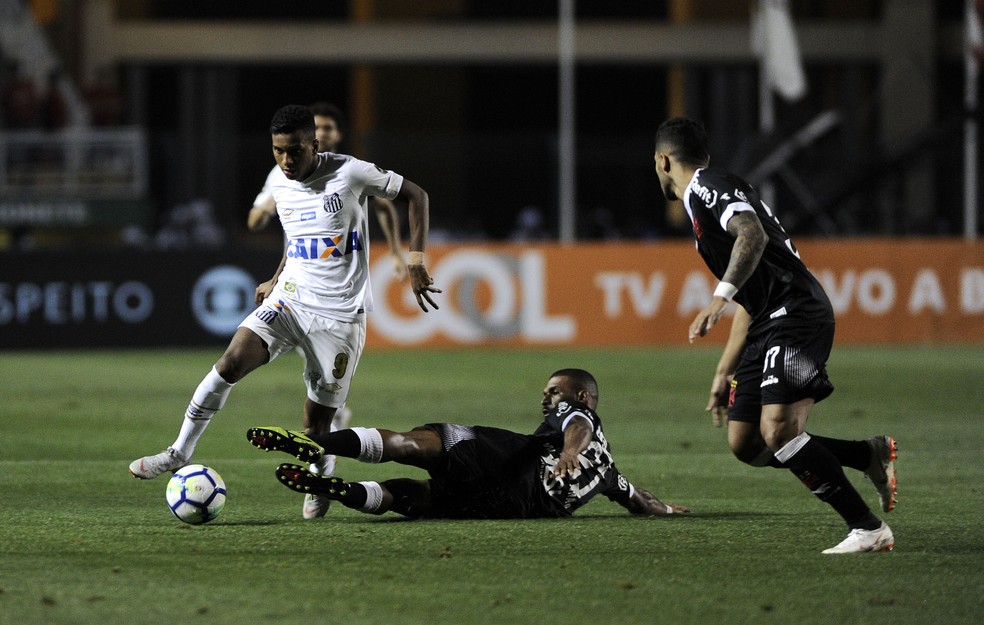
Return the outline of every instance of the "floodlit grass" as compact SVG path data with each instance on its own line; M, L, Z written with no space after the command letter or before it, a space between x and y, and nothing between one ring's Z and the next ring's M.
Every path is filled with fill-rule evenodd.
M1 353L0 362L0 624L67 623L298 623L459 624L463 623L872 624L978 623L984 615L984 541L981 537L984 432L981 411L984 347L836 348L829 369L838 391L815 409L809 430L849 439L890 432L900 441L898 509L887 516L898 540L894 553L829 557L819 553L847 535L839 519L784 471L747 468L729 455L723 436L702 410L718 349L378 351L370 346L357 374L353 424L401 429L432 421L482 423L531 432L539 420L538 397L549 372L568 365L590 369L601 381L600 411L620 469L635 483L694 509L692 516L666 519L637 519L600 497L570 520L425 522L362 515L335 505L325 520L307 523L300 518L300 496L277 484L272 469L288 456L261 453L245 443L244 430L251 425L298 425L303 394L299 359L291 354L244 379L204 436L194 459L217 468L230 490L226 508L213 524L194 527L181 524L165 509L165 479L134 481L125 468L132 458L162 449L173 440L192 390L222 350ZM397 465L366 465L342 458L337 473L352 480L423 474ZM875 493L857 472L848 472L864 497L876 506Z

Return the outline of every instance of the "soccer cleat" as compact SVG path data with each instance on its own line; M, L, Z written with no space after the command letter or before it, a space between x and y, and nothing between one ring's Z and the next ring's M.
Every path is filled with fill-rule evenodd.
M331 503L331 499L324 496L309 493L305 495L302 510L303 519L310 520L324 517L327 513Z
M129 466L129 471L135 478L142 479L153 479L167 471L174 471L183 467L188 464L188 458L185 458L174 449L170 447L158 454L143 457L132 462Z
M881 526L874 530L855 529L839 544L822 552L824 554L835 554L869 552L891 551L894 546L894 537L890 528L883 521Z
M327 497L308 493L305 495L302 508L302 517L307 520L325 517L330 507L331 500ZM334 471L336 463L335 455L325 454L319 462L311 464L308 471L320 475L326 475L330 476Z
M319 495L326 498L337 500L347 494L347 485L345 481L337 477L317 474L312 472L307 468L299 465L289 464L281 464L276 470L277 477L284 485L293 490L306 494Z
M324 455L324 449L317 443L301 432L292 431L277 427L256 427L247 429L247 438L255 447L267 451L281 451L307 462L313 462L319 460Z
M894 509L896 503L897 483L894 462L897 457L897 443L893 437L885 435L879 435L866 440L871 449L871 460L869 466L864 474L872 483L878 493L882 510L887 513Z

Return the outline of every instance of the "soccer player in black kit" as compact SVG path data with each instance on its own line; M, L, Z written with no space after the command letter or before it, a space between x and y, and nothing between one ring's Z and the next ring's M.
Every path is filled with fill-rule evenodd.
M834 391L824 367L833 343L834 321L833 309L821 285L801 261L798 252L773 213L746 181L724 170L710 166L705 129L697 122L684 118L672 118L660 125L655 138L655 168L664 195L670 200L681 200L692 222L697 251L719 281L711 301L695 318L689 329L690 342L706 335L722 316L730 301L737 304L730 335L713 381L708 406L719 426L722 414L727 411L729 446L736 457L749 465L787 468L846 521L851 533L840 543L822 553L830 554L892 550L895 536L887 525L872 513L845 475L842 467L858 468L876 486L885 513L894 507L896 491L895 471L896 443L890 436L877 436L857 442L816 436L805 431L810 409Z
M533 434L522 434L499 428L433 423L402 433L381 429L356 427L318 436L273 427L249 428L246 438L259 449L283 451L309 463L326 453L371 463L394 462L422 468L431 474L428 480L400 478L377 482L348 482L338 477L312 473L304 466L283 463L276 471L281 482L295 491L326 496L346 506L370 514L394 512L413 518L491 519L568 517L596 495L604 495L637 515L660 516L690 512L685 506L662 502L646 490L634 486L617 470L597 412L598 386L592 374L580 369L563 369L550 375L540 403L544 419Z

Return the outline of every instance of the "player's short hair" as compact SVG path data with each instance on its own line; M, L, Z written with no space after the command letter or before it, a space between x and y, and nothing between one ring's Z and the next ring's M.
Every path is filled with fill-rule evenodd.
M599 393L597 383L593 375L585 370L573 368L565 368L555 372L549 377L566 377L572 381L577 391L586 390L591 397L597 402Z
M283 134L287 135L298 133L313 139L315 135L315 124L313 115L308 107L297 105L288 105L279 109L274 115L271 121L270 128L271 135Z
M314 116L321 116L333 118L340 131L345 131L345 119L341 110L335 105L329 102L323 101L319 101L310 105L309 108Z
M709 153L707 145L707 134L702 124L689 118L675 117L662 122L655 135L656 152L667 152L682 163L694 166L705 166L709 160Z

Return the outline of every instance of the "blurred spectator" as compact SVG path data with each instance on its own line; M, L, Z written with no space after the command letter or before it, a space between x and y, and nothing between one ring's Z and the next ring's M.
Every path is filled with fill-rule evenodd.
M226 237L225 233L215 220L213 207L209 201L202 199L195 199L186 204L173 207L165 216L164 225L155 237L155 246L161 249L187 249L204 247L211 249L224 245Z
M123 104L114 69L110 67L101 67L97 72L95 80L85 87L84 96L90 111L90 120L94 126L119 126L122 122L122 114Z
M528 205L519 212L516 218L516 222L513 230L510 234L510 238L514 241L531 241L546 240L550 238L548 233L544 227L544 218L542 209L536 206Z

